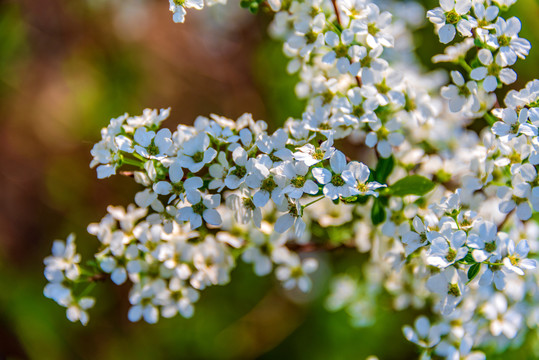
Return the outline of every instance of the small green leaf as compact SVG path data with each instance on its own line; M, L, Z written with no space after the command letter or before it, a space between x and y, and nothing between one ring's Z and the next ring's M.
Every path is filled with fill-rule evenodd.
M462 259L465 263L470 264L475 264L476 262L472 255L471 251Z
M476 277L480 270L482 263L474 263L469 269L467 274L468 278L468 283L470 282Z
M380 183L385 184L388 177L391 173L393 170L395 163L394 157L390 156L389 158L380 158L376 166L374 177L374 180Z
M389 188L393 196L397 196L416 195L420 196L424 195L430 191L435 187L435 183L428 179L422 176L418 175L412 175L404 178L398 181Z
M375 199L371 212L371 219L374 225L377 225L384 222L386 218L386 214L385 209L383 205L379 200L380 199Z

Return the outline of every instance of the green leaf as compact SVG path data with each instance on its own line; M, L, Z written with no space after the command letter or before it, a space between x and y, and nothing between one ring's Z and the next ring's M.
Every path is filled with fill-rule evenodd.
M470 264L475 264L476 262L472 255L471 251L469 251L467 255L462 259L465 263Z
M374 225L377 225L384 222L386 218L386 214L385 209L382 203L379 199L375 199L371 212L371 219Z
M476 277L480 270L482 263L474 263L469 269L467 274L468 278L468 283L470 282Z
M389 188L392 195L397 196L416 195L420 196L424 195L430 191L435 187L435 183L428 179L422 176L418 175L412 175L404 178L398 181Z
M380 158L376 166L374 177L374 180L382 184L385 184L388 177L390 175L393 170L395 163L394 157L390 156L389 158Z

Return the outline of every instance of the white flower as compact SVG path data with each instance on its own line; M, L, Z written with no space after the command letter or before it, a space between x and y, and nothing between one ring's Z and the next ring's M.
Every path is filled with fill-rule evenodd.
M449 100L449 107L451 112L459 112L466 104L471 103L472 105L472 111L479 108L479 101L475 95L477 92L477 83L474 81L465 82L464 78L460 72L456 71L451 71L451 76L454 83L444 87L442 87L441 96Z
M498 65L493 63L493 57L491 52L487 49L481 49L478 53L478 57L480 61L484 66L474 68L470 74L471 79L479 81L483 79L483 87L488 93L496 90L498 83L497 79L499 78L501 82L507 85L516 81L517 77L515 70L503 68Z
M268 156L263 156L259 159L255 159L253 166L254 172L246 178L246 184L251 188L255 190L252 200L255 206L260 207L264 207L271 197L275 203L279 203L282 199L282 191L286 181L283 176L278 176L271 172L267 166L271 161Z
M80 321L82 325L86 326L89 320L89 314L85 311L94 306L95 302L95 299L90 297L83 297L69 305L66 311L66 316L71 322L75 322Z
M392 15L388 12L384 12L380 13L379 7L370 2L362 13L362 18L352 20L350 26L350 27L357 35L365 37L366 43L369 47L374 48L381 46L388 47L393 47L394 43L393 37L386 28L391 24Z
M374 190L383 187L387 186L379 183L375 181L367 182L369 178L370 174L370 169L364 164L356 161L352 161L347 164L347 169L343 171L341 175L345 182L349 184L353 184L353 188L351 190L351 195L359 195L366 196L370 195L378 197L378 193Z
M300 260L299 256L291 253L287 260L277 268L275 273L277 278L278 279L283 282L283 287L286 289L291 289L297 286L301 291L306 292L310 291L312 284L308 274L314 272L318 267L318 262L313 258L307 258L303 260Z
M500 47L496 57L496 62L502 66L509 66L514 64L518 58L524 59L528 54L531 47L529 41L518 37L518 34L521 29L521 24L519 19L515 17L512 17L506 21L502 18L498 18L494 25L495 33L489 37L487 44L494 47Z
M173 277L169 283L169 291L167 294L167 300L161 308L161 315L165 318L170 318L179 313L185 318L191 318L194 313L194 308L193 304L199 299L199 295L198 291L184 284L183 280L177 277Z
M350 29L345 29L339 37L334 31L329 31L325 33L325 42L332 49L322 58L322 62L331 65L333 65L337 59L337 68L341 74L348 73L350 66L350 61L348 57L349 55L350 45L354 39L354 32Z
M297 202L289 201L287 206L289 211L282 215L276 220L274 228L275 231L281 234L285 233L290 227L294 226L295 230L295 235L299 238L303 235L306 225L302 218L302 210L301 205Z
M499 8L495 5L491 5L485 8L485 4L480 2L475 2L473 6L476 17L478 24L478 28L487 30L487 35L489 30L493 28L492 21L497 18L499 12Z
M474 225L473 229L468 238L468 246L473 249L472 254L475 261L482 262L490 258L492 259L500 257L499 240L497 236L497 227L494 223L487 221L479 221Z
M262 218L262 213L261 208L256 206L253 201L253 197L251 196L249 191L246 189L241 192L241 195L236 194L232 194L227 197L226 203L229 208L234 211L234 215L236 219L239 223L246 224L252 219L254 224L260 229Z
M282 193L287 195L292 199L298 199L302 197L304 193L312 195L316 194L318 191L318 186L313 180L307 179L307 174L310 168L304 163L299 161L295 162L289 161L280 165L278 169L279 174L285 177L289 183L288 185L283 188Z
M314 50L323 46L325 42L323 31L326 25L326 15L322 12L313 17L307 17L300 21L294 22L294 28L295 32L288 38L286 44L299 52L299 56L303 58L308 57Z
M495 336L504 335L510 339L514 338L521 326L522 316L514 309L508 309L507 299L502 293L496 293L481 309L485 316L490 322L489 328L492 335Z
M538 132L537 127L527 122L527 110L522 109L518 115L515 110L508 108L496 109L500 111L493 111L493 114L503 121L497 121L492 127L492 131L495 135L504 137L503 141L508 141L521 134L532 137L533 136L537 136Z
M421 219L416 215L413 220L413 226L415 231L409 231L403 234L402 241L405 246L405 252L406 256L410 255L419 248L426 245L430 244L429 233L427 232L427 228Z
M207 223L214 226L219 226L222 222L220 214L216 209L220 204L221 198L220 194L206 195L201 196L198 191L187 192L187 198L191 205L180 208L176 216L177 221L189 221L191 229L196 229L202 225L202 218Z
M503 263L505 268L519 275L524 275L524 270L531 270L535 269L537 265L536 260L530 259L526 259L529 251L529 246L526 240L522 240L518 243L516 247L513 240L509 240L507 248L508 255L503 259Z
M465 275L453 267L449 267L439 273L432 276L427 280L427 288L439 295L440 299L439 305L441 314L445 316L450 315L455 309L462 299L463 293L465 289Z
M376 146L376 149L382 158L387 158L391 156L392 152L392 147L401 145L404 140L404 135L398 131L400 130L401 126L396 118L391 120L384 125L381 122L377 117L376 120L368 123L368 124L372 131L368 133L365 139L365 145L372 148Z
M163 279L158 279L147 283L143 287L140 283L136 283L134 287L132 288L129 296L129 300L132 305L128 312L128 319L132 322L139 321L142 317L148 324L156 324L159 318L159 313L158 306L159 301L156 296L166 290L166 286Z
M181 167L189 169L189 171L195 173L201 170L205 165L209 163L217 156L217 152L214 148L210 147L210 137L205 133L200 133L184 143L181 152L180 159L179 159Z
M435 63L442 62L453 62L458 61L459 58L464 58L468 52L474 45L474 40L471 38L467 38L462 41L450 46L447 46L444 50L444 54L435 55L431 60Z
M238 145L232 153L232 157L235 165L229 169L228 174L224 181L225 185L230 189L237 189L242 184L246 181L247 176L252 172L253 163L252 159L249 159L248 155L244 148Z
M467 15L472 5L472 0L440 0L440 4L441 8L437 8L427 12L427 16L431 22L441 27L438 30L438 34L441 42L446 44L452 41L456 33L455 25L459 32L464 36L472 36L471 29L476 24L475 20L471 16L463 17L463 15Z
M308 143L303 146L298 148L296 152L293 153L294 158L299 161L302 161L306 166L310 167L322 161L330 158L335 150L332 145L333 145L333 138L328 138L330 139L326 140L317 148L313 144Z
M63 281L64 277L70 280L76 280L80 275L79 263L81 258L80 254L76 254L75 235L71 233L67 238L66 242L59 240L54 241L52 249L52 255L44 259L44 264L46 265L45 272L45 277L51 282L59 283Z
M167 195L172 194L169 199L168 203L170 203L178 197L183 200L185 191L184 182L183 180L184 176L184 172L181 166L181 162L179 158L174 158L169 166L169 177L170 181L159 181L155 183L152 188L155 193L159 195Z
M431 326L430 322L426 316L420 316L415 320L414 324L414 328L407 325L403 327L403 333L407 340L417 344L424 348L431 348L440 342L441 338L441 335L446 334L448 330L447 327L442 324Z
M166 129L162 129L157 132L157 134L153 131L148 131L145 127L136 129L134 136L134 140L138 145L134 146L135 151L142 156L149 159L156 159L161 160L167 155L172 145L171 134L170 130Z
M315 168L312 170L312 174L319 183L324 185L323 191L324 195L333 200L337 199L341 196L344 197L348 197L358 192L355 190L356 180L352 173L344 173L348 168L345 155L339 151L335 151L330 160L330 164L332 172L324 168Z
M427 259L427 264L441 268L445 268L466 256L469 251L465 245L467 237L465 232L462 229L451 234L449 241L445 236L440 236L433 239L430 246Z
M516 214L519 219L524 221L530 219L532 215L532 211L529 203L527 200L531 195L531 187L527 182L514 178L515 181L512 184L512 188L505 186L498 187L497 192L497 196L502 200L499 204L499 209L502 213L509 214L512 210L516 208Z
M269 274L273 267L273 255L277 250L282 248L286 239L284 236L279 236L275 238L274 236L269 236L259 231L253 231L249 233L251 242L251 245L243 252L242 257L243 261L254 264L254 271L256 275L261 276Z
M169 0L169 5L170 3L169 9L173 14L173 21L176 23L183 23L185 20L185 16L186 12L185 8L194 8L198 10L203 9L204 5L203 0Z

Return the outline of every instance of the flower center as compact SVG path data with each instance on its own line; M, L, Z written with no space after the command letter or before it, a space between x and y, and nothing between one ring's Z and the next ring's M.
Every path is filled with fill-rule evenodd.
M148 153L151 155L158 155L159 153L159 149L156 145L152 143L147 148Z
M244 207L250 210L255 210L256 208L256 207L251 198L243 198L243 203Z
M238 178L242 178L246 175L247 171L245 167L241 166L236 166L234 170L231 171L231 174L237 176Z
M518 265L519 261L519 260L518 256L514 255L510 255L512 256L508 256L509 259L512 265L514 266Z
M367 30L369 34L373 36L376 35L379 31L380 30L376 27L375 23L369 23L367 26Z
M273 176L270 176L262 181L261 188L263 190L270 192L272 192L277 186L273 178Z
M335 186L342 186L346 183L345 182L339 174L335 174L332 176L331 183Z
M204 153L202 152L198 152L194 154L192 158L193 158L194 161L198 163L203 161L204 157Z
M448 294L451 295L456 296L454 297L459 297L461 294L460 290L457 284L449 284L448 289Z
M457 251L451 248L449 248L448 253L445 258L446 258L447 261L450 262L454 261L457 255Z
M360 60L360 63L362 67L369 67L371 66L372 58L369 56L365 56L364 58Z
M365 114L365 111L362 105L357 105L359 106L354 106L352 113L355 116L359 118Z
M411 97L406 94L405 95L405 104L404 109L409 112L414 110L418 107L417 106L415 102Z
M314 153L312 155L313 159L318 160L322 160L324 157L324 152L320 149L316 149Z
M488 66L487 69L489 75L497 76L502 68L497 64L494 62Z
M172 186L173 192L179 194L184 192L184 189L183 182L179 182L177 183L173 183Z
M314 43L317 39L318 35L314 32L313 31L309 31L304 35L306 39L306 43L309 44L310 44Z
M294 187L298 188L302 188L304 185L306 181L306 179L304 176L298 175L298 176L292 179L291 182Z
M338 58L339 57L343 57L347 56L348 52L348 48L346 45L340 44L337 46L336 46L334 50Z
M205 209L205 207L203 203L202 202L192 205L193 212L197 214L202 215Z
M492 242L485 243L485 249L487 252L491 252L495 251L497 247L495 242L494 241Z
M501 48L502 47L509 46L510 44L511 39L509 37L504 34L498 37L498 41Z
M362 193L364 193L368 191L368 186L366 184L360 183L357 185L357 189Z
M513 152L509 157L510 162L513 163L521 163L521 157L519 153L517 152ZM512 129L511 130L512 132Z
M460 20L460 16L454 9L446 13L446 21L450 24L455 24Z
M386 80L384 78L381 83L375 85L376 87L376 88L380 94L386 94L392 89L386 84Z
M465 97L468 97L471 93L468 87L464 85L464 86L459 87L459 92L458 94Z

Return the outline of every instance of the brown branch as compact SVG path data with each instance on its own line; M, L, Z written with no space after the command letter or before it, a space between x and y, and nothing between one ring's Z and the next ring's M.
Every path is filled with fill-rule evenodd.
M337 21L341 29L341 31L343 27L341 18L337 3L337 0L332 0L332 2L334 9L336 15ZM358 75L359 76L355 76L356 81L358 86L361 87L362 85L361 77Z
M332 2L336 15L338 24L342 27L342 23L340 15L337 4L336 0L332 0Z
M97 274L92 276L88 278L88 282L100 282L104 281L108 279L108 275L103 273L99 274Z

